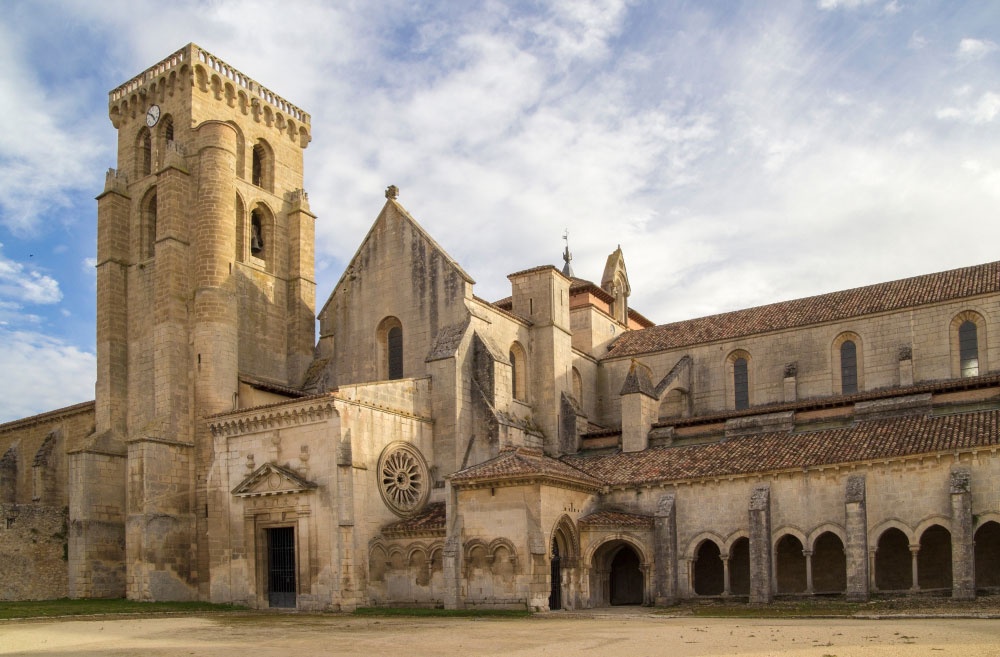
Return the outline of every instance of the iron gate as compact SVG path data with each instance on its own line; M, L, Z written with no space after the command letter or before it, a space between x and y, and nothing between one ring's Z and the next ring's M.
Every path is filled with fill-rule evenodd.
M294 527L289 527L267 529L268 541L268 595L270 607L289 607L294 608L296 605L295 544Z

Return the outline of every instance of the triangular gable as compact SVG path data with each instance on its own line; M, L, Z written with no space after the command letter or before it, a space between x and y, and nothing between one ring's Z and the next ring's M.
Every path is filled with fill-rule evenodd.
M308 481L289 469L273 463L266 463L259 467L242 482L232 490L232 494L239 497L253 497L286 494L292 494L308 492L317 488L317 484Z
M317 315L322 315L344 282L352 277L355 270L355 265L362 253L366 252L369 244L380 227L387 222L389 215L406 221L427 245L431 249L439 253L443 259L456 273L460 277L469 284L475 284L474 280L430 235L395 198L387 198L386 202L367 234L358 247L323 307Z

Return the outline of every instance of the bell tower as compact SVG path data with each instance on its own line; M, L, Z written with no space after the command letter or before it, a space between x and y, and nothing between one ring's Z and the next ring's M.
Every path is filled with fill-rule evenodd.
M196 45L189 44L109 93L109 116L118 133L118 166L108 172L105 192L98 197L97 342L96 430L85 448L72 456L78 482L98 476L121 477L121 510L94 510L100 503L81 492L71 510L70 582L74 596L114 595L115 577L121 578L120 594L139 600L207 599L211 579L208 544L215 519L208 518L211 494L206 480L216 451L203 418L239 407L240 381L299 387L312 356L315 318L314 221L303 186L303 152L311 138L310 115ZM121 573L108 576L117 531L124 536ZM95 588L93 583L99 570L105 583Z

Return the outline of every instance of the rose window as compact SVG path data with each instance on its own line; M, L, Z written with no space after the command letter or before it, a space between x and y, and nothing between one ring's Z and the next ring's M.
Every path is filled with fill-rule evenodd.
M418 450L408 443L394 443L384 449L378 463L379 490L386 505L397 515L406 516L420 509L424 504L429 494L430 484L426 465Z

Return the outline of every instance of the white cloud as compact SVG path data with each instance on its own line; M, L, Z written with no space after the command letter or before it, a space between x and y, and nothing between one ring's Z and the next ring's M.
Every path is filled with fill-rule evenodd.
M826 10L846 9L850 10L865 6L876 4L879 0L818 0L817 6L821 9ZM894 3L888 3L887 8L893 4Z
M911 36L908 43L908 47L914 50L918 50L922 49L928 45L929 40L918 31L914 31Z
M0 180L4 180L4 193L0 195L0 223L18 236L35 232L42 217L47 213L70 205L72 192L85 189L91 193L99 176L95 158L104 147L98 147L84 125L86 118L77 114L79 106L72 98L55 93L41 85L25 56L26 49L20 35L0 22L0 115L11 117L8 127L0 132Z
M1000 114L1000 94L992 92L985 92L974 102L961 107L948 107L937 110L937 118L958 121L975 125L980 125L989 123Z
M998 46L995 42L988 40L984 40L972 38L964 38L960 42L956 52L956 57L963 61L975 61L983 58L997 50Z
M31 331L12 331L0 326L0 338L5 348L0 349L0 370L6 374L0 381L0 393L4 401L0 408L0 422L7 421L93 399L96 368L96 359L93 353L86 352L55 338Z
M19 302L35 304L50 304L59 302L63 297L57 281L49 276L33 268L9 259L2 255L2 244L0 244L0 297Z

